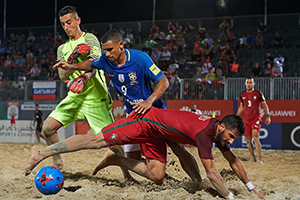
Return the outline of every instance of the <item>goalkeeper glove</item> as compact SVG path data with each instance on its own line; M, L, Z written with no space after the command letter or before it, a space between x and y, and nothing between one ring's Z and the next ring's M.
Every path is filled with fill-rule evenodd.
M73 51L69 57L67 61L68 64L72 64L74 60L75 60L82 54L88 54L90 52L91 48L89 45L82 43L80 44L79 44L75 47Z
M71 80L69 80L65 81L66 84L70 91L72 91L74 93L81 93L83 89L84 85L89 79L89 77L85 74L83 74L79 76L78 77Z

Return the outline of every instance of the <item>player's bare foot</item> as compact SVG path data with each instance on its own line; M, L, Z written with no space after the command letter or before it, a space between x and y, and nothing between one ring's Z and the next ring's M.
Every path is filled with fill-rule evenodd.
M40 147L34 146L33 145L31 152L31 156L28 162L27 166L25 170L25 176L29 175L31 172L36 166L43 158L43 157L40 153Z
M108 150L105 155L104 157L99 163L96 167L93 172L93 175L96 175L98 171L112 164L110 161L116 156L117 156L113 151L109 150Z
M255 163L262 164L264 163L260 160L256 160L258 161Z

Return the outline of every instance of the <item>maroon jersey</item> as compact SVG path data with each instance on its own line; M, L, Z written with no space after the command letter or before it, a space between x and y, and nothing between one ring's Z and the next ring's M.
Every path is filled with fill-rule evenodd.
M149 142L149 139L167 139L179 143L197 146L200 158L207 159L213 159L211 151L212 145L215 141L214 139L216 132L216 128L218 121L220 120L203 115L198 115L192 112L187 111L183 111L163 109L158 109L153 107L143 116L133 111L127 118L119 120L109 125L102 130L103 134L108 145L125 144L125 141L127 144L142 143ZM231 148L227 145L223 147L219 147L220 150L227 151ZM131 126L136 123L136 126Z
M259 109L260 106L262 101L265 101L265 97L263 95L261 91L257 90L252 90L254 91L250 92L245 91L241 93L241 95L240 99L243 104L244 110L244 121L247 122L251 122L257 119L259 119L261 120Z

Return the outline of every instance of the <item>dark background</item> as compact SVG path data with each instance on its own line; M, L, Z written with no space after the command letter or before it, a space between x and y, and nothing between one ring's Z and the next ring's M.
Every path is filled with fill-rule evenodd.
M156 0L156 20L165 19L197 18L210 17L230 16L251 15L260 15L264 14L264 0ZM69 4L76 6L79 14L82 19L82 23L86 24L91 23L111 22L132 21L142 21L147 20L152 21L153 0L124 0L120 1L94 0L82 0L78 1L62 0L57 0L58 7L58 11L64 6ZM20 27L45 26L54 24L54 0L29 0L25 1L17 0L7 0L7 17L6 22L7 28ZM268 14L299 13L299 1L295 0L278 1L272 0L268 0ZM0 28L3 28L3 10L4 0L0 0ZM220 6L221 1L225 2L226 7Z

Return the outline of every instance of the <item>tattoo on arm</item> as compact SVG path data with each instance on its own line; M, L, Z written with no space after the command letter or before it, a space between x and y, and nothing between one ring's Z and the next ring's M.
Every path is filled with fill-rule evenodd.
M56 154L60 153L67 152L67 145L63 142L59 142L55 144L48 147L51 154Z

